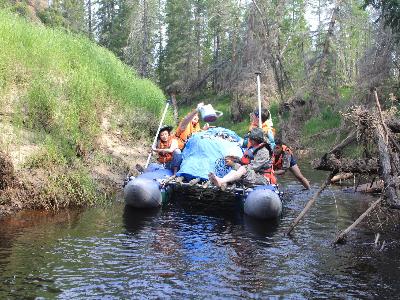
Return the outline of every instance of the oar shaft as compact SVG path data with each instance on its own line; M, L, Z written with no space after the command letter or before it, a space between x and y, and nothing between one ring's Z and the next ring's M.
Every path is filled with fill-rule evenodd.
M152 148L155 147L157 140L158 135L165 118L169 105L169 101L168 101L164 109L162 117L158 128L152 144ZM147 159L145 167L146 168L148 167L152 154L153 151L151 150Z
M258 104L258 108L259 114L258 118L259 122L259 127L262 128L262 124L261 111L261 88L260 77L260 73L256 73L257 77L257 86Z

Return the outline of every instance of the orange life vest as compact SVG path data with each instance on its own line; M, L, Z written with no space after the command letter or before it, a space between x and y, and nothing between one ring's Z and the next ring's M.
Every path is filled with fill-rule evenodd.
M275 170L279 170L283 169L283 158L285 153L290 154L288 155L293 155L293 153L291 149L285 145L281 145L282 149L282 153L278 156L273 155L273 167ZM276 147L278 147L277 145Z
M246 165L250 164L251 160L253 160L256 154L261 148L265 147L265 143L262 143L256 147L250 146L244 153L241 159L241 164ZM274 171L272 163L270 163L268 168L264 169L263 172L263 176L268 180L270 184L277 184L277 181L275 175L274 176Z
M180 127L180 123L175 133L176 138L177 136L178 146L181 151L184 147L187 141L193 133L199 132L201 130L199 121L195 126L191 121L186 128L185 130L181 130Z
M165 153L158 153L159 157L158 156L158 161L161 163L166 163L172 161L173 155L172 153L167 153L163 152ZM169 149L171 146L173 140L173 136L169 136L168 140L164 142L160 140L159 141L157 147L157 148L162 149Z

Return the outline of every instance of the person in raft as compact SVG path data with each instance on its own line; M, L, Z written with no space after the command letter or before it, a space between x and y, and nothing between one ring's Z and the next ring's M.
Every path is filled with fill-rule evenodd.
M158 154L158 162L164 165L165 168L172 170L175 175L179 169L180 165L182 161L182 155L180 150L178 147L178 143L176 138L171 134L172 126L163 125L159 131L157 145L152 150Z
M177 137L179 150L180 149L181 151L184 147L187 141L193 133L194 133L198 132L202 130L206 130L209 128L209 124L207 122L202 129L200 126L199 120L199 116L198 113L202 106L204 106L204 102L203 104L202 102L197 105L197 108L188 113L183 119L178 126L178 127L175 132L175 136Z
M276 145L274 149L273 165L274 171L275 169L275 174L280 175L284 174L288 168L302 185L303 185L305 189L310 189L310 183L302 174L295 158L292 151L289 147L282 143L280 139L275 140Z
M272 148L272 150L275 146L275 144L274 137L275 131L273 127L273 123L270 111L267 109L262 109L261 111L261 115L262 127L264 134L268 137L268 141ZM260 110L256 109L251 113L250 114L250 121L249 132L254 128L259 127L259 111Z
M241 159L228 156L224 159L227 165L234 169L222 178L218 177L213 173L209 173L209 179L215 186L222 187L231 182L242 180L244 185L249 186L271 184L276 184L276 178L275 178L272 166L272 150L269 144L264 141L264 132L259 128L257 127L252 129L249 135L249 143L250 145L243 155Z

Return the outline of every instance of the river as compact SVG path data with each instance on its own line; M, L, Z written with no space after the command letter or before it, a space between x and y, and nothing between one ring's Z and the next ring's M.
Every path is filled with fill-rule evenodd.
M305 219L296 228L292 237L283 235L290 223L299 213L327 174L305 169L305 175L311 180L313 187L311 191L301 191L301 186L290 176L285 176L281 181L282 190L287 191L282 218L275 222L260 222L244 216L239 209L209 209L200 204L187 206L180 203L172 203L160 210L147 212L126 208L119 198L109 207L62 211L58 213L42 212L24 212L0 221L0 299L178 299L182 298L213 299L293 298L397 298L400 292L400 262L398 236L382 234L379 242L385 241L384 247L374 245L375 234L362 225L350 234L347 244L334 247L331 245L336 233L351 224L368 206L374 197L344 191L336 187L325 190Z

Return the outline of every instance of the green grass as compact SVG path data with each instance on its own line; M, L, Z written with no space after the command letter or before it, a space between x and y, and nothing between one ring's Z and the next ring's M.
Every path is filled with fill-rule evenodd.
M327 107L322 111L321 115L314 117L310 118L304 125L302 131L305 136L309 136L326 130L339 127L341 123L341 117L339 113L334 111L329 107Z
M119 60L109 51L96 45L85 37L69 34L64 31L35 25L5 10L0 10L0 96L0 102L11 89L16 89L22 94L16 106L15 120L19 125L38 132L44 132L60 149L59 155L65 156L66 161L71 161L75 155L74 150L78 147L90 150L99 132L101 117L108 106L120 110L120 117L126 120L125 125L129 127L139 127L147 132L153 127L162 110L164 95L158 87L148 80L138 78L134 71Z
M151 81L139 78L131 68L125 65L109 51L95 44L85 37L68 33L61 29L51 29L33 23L11 12L12 8L0 10L0 110L4 107L7 112L12 111L12 120L15 132L28 132L32 137L32 142L40 149L29 157L22 167L27 174L32 169L41 169L43 174L49 174L35 199L26 199L35 207L54 208L87 205L104 201L104 192L92 177L91 163L96 163L95 154L102 151L97 148L103 118L107 116L108 122L128 138L148 138L156 126L165 104L163 92ZM0 7L7 6L0 0ZM104 156L103 160L110 159Z

